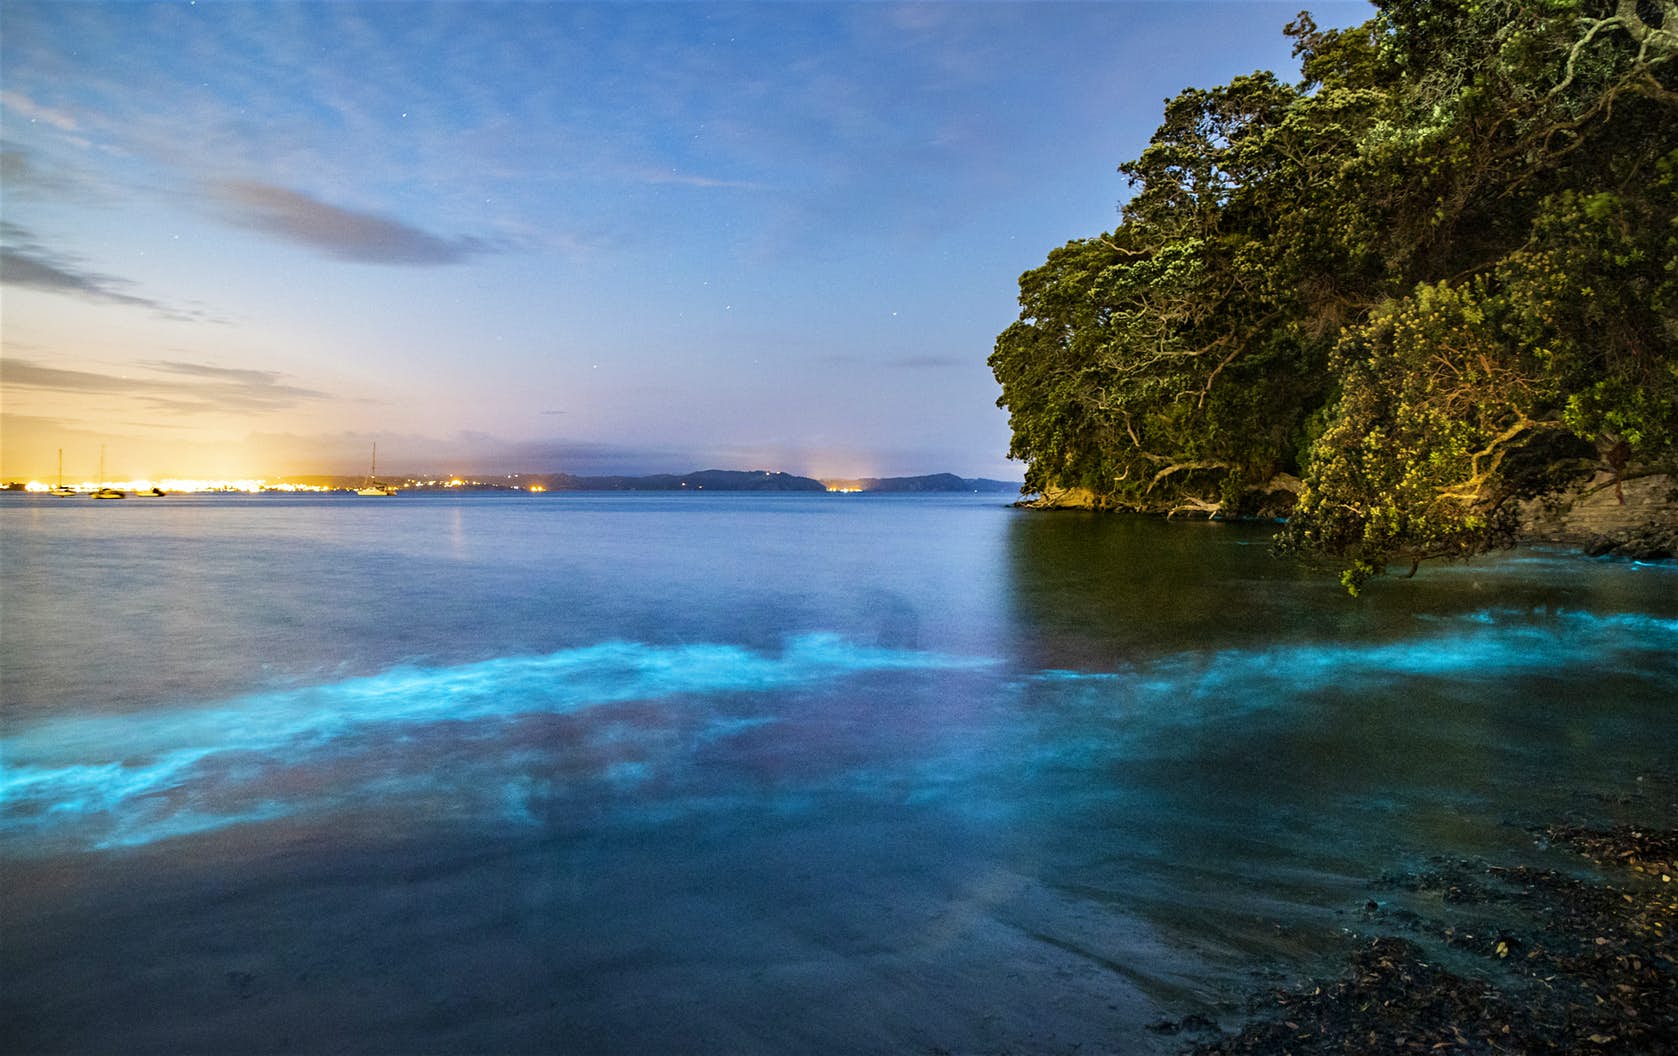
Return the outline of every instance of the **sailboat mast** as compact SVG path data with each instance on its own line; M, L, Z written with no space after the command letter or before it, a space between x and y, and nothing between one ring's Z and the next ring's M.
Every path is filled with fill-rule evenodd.
M370 465L370 469L369 478L376 478L376 441L372 446L372 455Z
M57 487L62 489L63 485L62 458L62 447L58 451L58 460Z

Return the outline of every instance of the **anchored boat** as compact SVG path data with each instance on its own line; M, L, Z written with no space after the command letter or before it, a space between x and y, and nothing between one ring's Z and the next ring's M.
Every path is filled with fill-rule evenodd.
M50 490L49 495L56 497L69 497L77 494L76 489L64 485L62 466L62 450L61 447L58 451L58 473L56 486Z
M101 445L99 476L100 486L90 494L92 498L105 500L118 499L123 499L127 497L125 492L108 486L105 482L105 446Z
M360 496L379 497L385 497L394 496L397 492L396 487L378 482L376 472L376 442L372 449L372 455L369 474L364 484L356 489L356 494Z

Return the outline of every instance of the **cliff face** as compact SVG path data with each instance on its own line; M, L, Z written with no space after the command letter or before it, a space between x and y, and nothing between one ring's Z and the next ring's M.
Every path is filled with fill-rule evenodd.
M1678 555L1678 478L1661 474L1631 476L1616 485L1612 475L1604 471L1577 488L1522 504L1522 536L1529 541L1582 547L1591 555L1613 555L1640 558L1668 558Z

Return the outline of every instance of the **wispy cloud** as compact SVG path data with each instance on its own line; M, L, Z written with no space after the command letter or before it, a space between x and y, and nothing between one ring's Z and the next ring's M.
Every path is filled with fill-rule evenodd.
M766 188L761 184L751 181L725 179L683 172L673 169L641 168L632 171L632 177L646 184L681 186L705 189L725 189L758 191Z
M125 291L134 284L119 278L83 268L70 258L52 254L36 243L25 229L15 224L0 222L0 281L8 285L28 287L105 302L146 308L167 314L171 311L159 302Z
M71 257L53 253L36 242L25 228L0 221L0 283L62 294L100 303L142 308L177 321L208 321L203 313L170 305L129 291L135 285L127 280L88 269Z
M945 369L961 367L971 367L972 359L951 356L917 355L886 361L885 366L901 369Z
M137 365L148 374L128 375L58 368L28 360L9 357L0 361L0 386L94 395L128 396L156 409L185 414L232 411L263 412L289 408L304 402L329 398L328 394L284 382L280 372L218 367L214 365L158 360Z
M227 368L205 364L168 360L153 360L142 364L150 369L208 379L224 384L241 385L269 389L290 387L278 386L278 379L283 376L279 372L237 368ZM324 395L310 390L292 389L289 391L314 396Z
M269 471L288 474L320 472L364 473L370 445L377 441L380 466L393 474L566 472L581 475L636 475L666 472L688 472L717 463L731 467L740 464L716 452L622 445L570 439L515 440L475 431L461 431L446 435L380 431L325 434L253 433L246 438L250 451L262 453L260 461Z
M9 145L0 149L0 179L9 190L15 192L20 189L35 191L51 190L55 191L59 189L49 175L41 170L29 151Z
M73 270L73 265L39 256L26 249L0 246L0 281L8 285L34 288L77 296L92 300L146 308L168 314L168 310L159 302L121 291L129 284L125 280L91 271Z
M11 388L30 388L87 394L104 394L127 392L132 384L130 378L49 367L25 360L7 358L0 360L0 386Z
M0 104L32 122L43 122L65 132L74 132L78 130L78 123L72 115L62 110L38 104L27 96L15 91L0 91Z
M918 370L964 368L973 366L973 360L969 357L930 355L911 355L892 358L871 358L852 353L839 352L818 357L813 361L826 366L867 368L875 367Z
M450 264L498 248L486 240L469 236L445 238L390 218L335 206L297 191L258 182L230 181L215 185L215 193L227 207L233 222L308 247L336 259L375 264L429 266Z

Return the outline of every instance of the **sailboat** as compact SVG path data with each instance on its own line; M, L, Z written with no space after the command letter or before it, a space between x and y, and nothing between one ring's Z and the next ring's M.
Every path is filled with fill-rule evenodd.
M49 494L55 497L68 497L76 495L77 491L73 488L65 486L63 482L62 459L62 450L61 447L58 451L58 468L57 485L50 490Z
M394 486L381 483L377 480L376 469L376 442L372 449L372 458L368 477L364 485L356 489L356 494L360 496L379 497L386 497L393 496L398 492Z
M99 475L100 483L98 488L90 494L93 499L123 499L127 497L125 492L108 486L105 482L105 447L101 444L100 467Z

